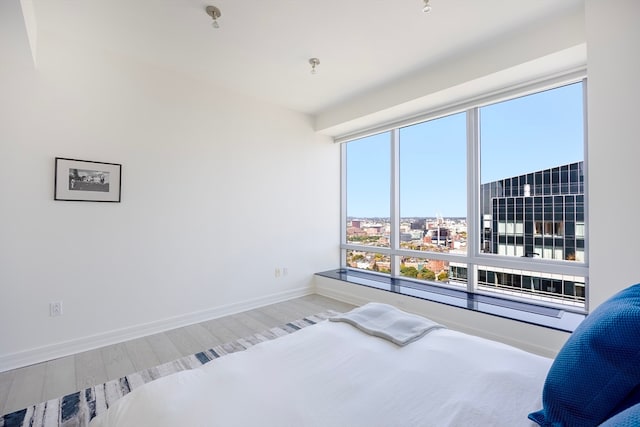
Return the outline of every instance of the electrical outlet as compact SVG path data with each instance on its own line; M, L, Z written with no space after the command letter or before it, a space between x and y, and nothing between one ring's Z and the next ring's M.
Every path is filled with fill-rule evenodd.
M63 314L62 305L62 301L57 301L55 302L51 302L50 305L50 316L53 317L61 316Z
M280 268L275 268L275 273L274 273L276 278L280 277L281 273L281 272Z
M282 270L282 275L285 276L288 274L288 269L287 267L283 267Z

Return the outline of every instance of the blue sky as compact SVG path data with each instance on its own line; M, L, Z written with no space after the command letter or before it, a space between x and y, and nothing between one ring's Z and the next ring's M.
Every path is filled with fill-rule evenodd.
M481 166L481 182L483 183L578 161L584 159L582 84L578 83L552 90L480 108ZM466 118L464 112L454 115L400 129L400 217L466 216ZM389 217L390 171L390 134L386 133L347 143L347 215L355 217Z

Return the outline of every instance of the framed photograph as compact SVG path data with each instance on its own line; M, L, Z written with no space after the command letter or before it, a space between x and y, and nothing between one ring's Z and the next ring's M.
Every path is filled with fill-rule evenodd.
M71 201L121 202L121 164L100 162L56 157L55 162L54 200Z

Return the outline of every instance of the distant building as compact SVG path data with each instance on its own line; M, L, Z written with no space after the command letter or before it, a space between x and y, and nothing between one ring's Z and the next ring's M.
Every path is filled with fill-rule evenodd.
M543 258L584 261L584 184L583 161L484 184L481 189L481 205L484 225L481 246L484 252L516 256L537 256Z
M416 219L416 220L412 222L410 226L411 230L425 230L426 226L426 220L424 219Z
M483 184L481 188L481 206L483 230L480 245L482 252L509 256L536 257L561 260L584 261L585 236L584 189L584 162L577 162ZM519 274L509 271L492 268L479 270L479 285L523 292L541 293L567 300L585 301L584 282L536 276L536 272ZM466 282L467 268L451 264L450 278Z

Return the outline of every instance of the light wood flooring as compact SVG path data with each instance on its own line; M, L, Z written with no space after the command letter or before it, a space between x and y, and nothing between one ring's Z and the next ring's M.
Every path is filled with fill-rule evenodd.
M89 351L5 372L0 374L0 414L6 414L36 404L167 362L284 324L288 322L331 309L342 313L355 307L352 305L314 294L244 312Z

